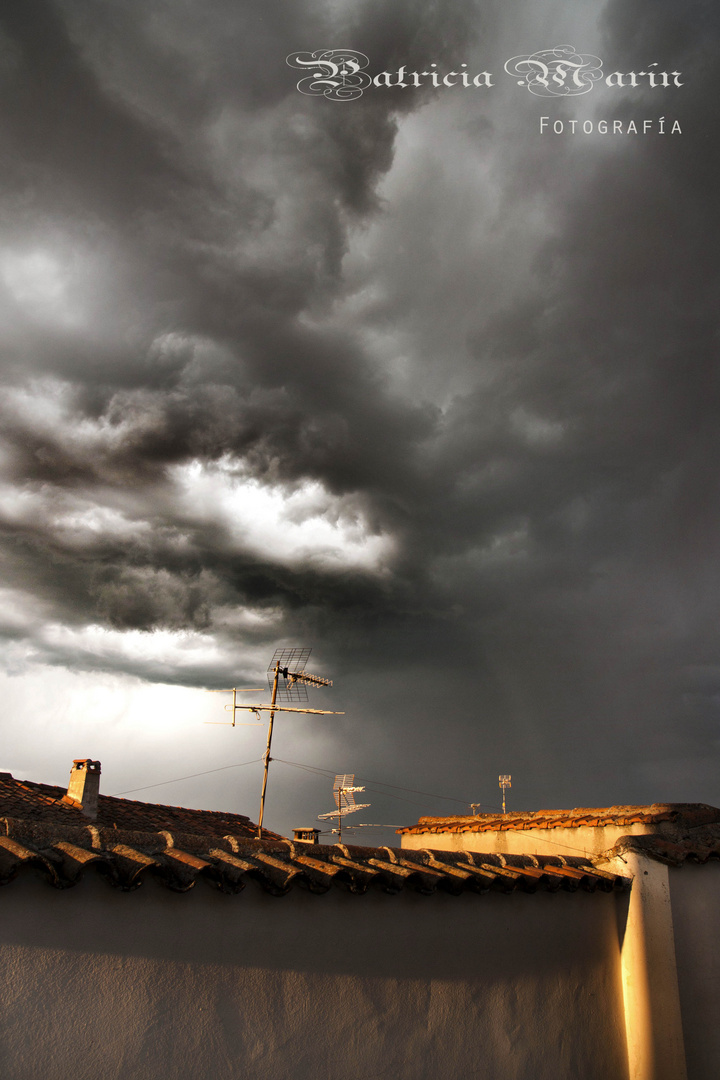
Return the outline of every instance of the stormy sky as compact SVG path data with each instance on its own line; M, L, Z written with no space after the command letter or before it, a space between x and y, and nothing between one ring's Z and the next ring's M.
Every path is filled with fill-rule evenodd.
M74 757L100 758L104 793L257 815L264 728L218 726L227 699L206 689L265 685L265 669L277 646L312 646L310 669L335 680L333 689L311 691L311 707L345 711L343 716L277 718L266 825L285 832L332 808L332 774L352 771L367 781L365 821L393 825L499 803L498 773L512 773L511 809L677 801L720 802L720 594L717 142L720 15L710 0L102 0L5 0L0 11L0 194L2 694L2 767L26 778L64 784ZM369 86L353 101L300 93L288 55L345 48L368 56L368 71L490 72L491 86ZM506 60L565 44L602 60L604 78L583 95L539 97L504 70ZM606 85L607 73L649 70L675 75L664 85ZM391 831L366 831L355 842L392 842Z

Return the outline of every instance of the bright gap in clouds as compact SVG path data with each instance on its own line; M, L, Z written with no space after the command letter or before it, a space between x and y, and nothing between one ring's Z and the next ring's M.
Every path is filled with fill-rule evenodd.
M80 658L90 655L99 659L116 660L121 658L131 662L156 663L160 662L180 669L191 664L196 667L209 668L221 662L223 658L220 648L211 636L195 632L158 630L150 632L137 630L112 630L94 624L79 629L59 624L47 624L38 637L39 642L55 652L66 651Z
M382 572L394 546L389 535L372 533L365 517L351 497L333 496L318 481L303 481L290 491L279 485L263 484L242 474L226 460L209 466L198 462L173 468L172 476L180 492L181 507L187 517L218 521L237 548L289 565L309 564L323 570L355 569Z
M77 325L81 320L81 313L76 300L71 297L70 290L71 281L66 261L45 250L38 250L23 252L7 251L0 256L0 280L17 305L31 318L54 322L68 327Z
M226 456L215 462L192 461L167 469L173 498L166 500L156 487L148 492L139 487L122 493L111 487L81 491L58 487L17 488L9 481L1 495L5 515L14 524L41 522L61 541L78 547L105 538L149 541L151 532L161 525L185 540L185 526L218 525L218 544L239 553L245 552L292 567L309 566L328 572L351 569L376 573L386 572L395 547L391 536L373 530L356 494L334 495L318 481L306 479L291 485L261 482L249 475L242 461ZM67 385L45 381L7 395L7 406L40 434L50 433L75 454L102 456L132 434L132 429L74 415L71 390Z
M150 684L128 675L96 672L79 675L55 666L38 665L14 677L0 673L0 689L8 718L4 725L4 748L0 754L0 769L12 772L16 777L66 786L73 758L90 757L102 761L101 790L107 794L155 784L129 797L158 802L246 812L253 811L265 740L263 727L229 727L230 716L223 708L231 696L158 683ZM170 784L164 782L256 759L257 767L216 773Z
M136 629L113 629L93 623L80 626L64 624L54 617L49 606L31 594L18 589L0 589L0 632L7 637L0 668L12 676L29 676L47 662L53 664L53 669L81 672L127 669L154 682L170 669L174 674L191 673L192 681L215 683L218 670L226 669L230 658L238 650L228 642L242 642L240 680L250 679L254 685L263 686L268 657L266 641L280 634L280 614L277 610L246 607L217 607L214 612L213 633L190 630L156 629L150 632Z

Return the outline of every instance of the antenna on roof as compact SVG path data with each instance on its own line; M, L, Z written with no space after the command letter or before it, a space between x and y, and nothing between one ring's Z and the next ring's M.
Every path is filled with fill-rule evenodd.
M506 789L511 787L511 775L499 775L499 787L502 788L502 811L504 815L506 812Z
M233 703L224 708L232 708L234 727L236 710L250 711L259 717L262 711L270 711L266 752L263 757L264 768L257 836L261 838L268 778L274 718L276 712L286 712L322 715L344 715L344 712L337 712L278 704L278 701L307 701L307 686L332 686L332 680L306 672L305 665L312 651L308 648L278 648L267 669L268 685L271 690L271 700L269 704L256 704L246 705L237 703L236 696L237 691L233 690Z
M237 702L237 693L262 692L262 688L238 688L234 687L229 689L210 690L205 692L233 693L233 699L232 703L224 706L225 710L232 713L232 722L222 722L204 721L205 724L218 726L227 724L230 726L236 726L235 711L238 707ZM260 721L243 724L237 726L262 726Z
M355 786L355 774L336 774L333 786L333 793L337 807L335 811L319 815L317 820L328 820L338 818L338 841L341 842L342 822L343 817L360 809L367 808L372 804L355 804L355 793L364 791L365 787Z

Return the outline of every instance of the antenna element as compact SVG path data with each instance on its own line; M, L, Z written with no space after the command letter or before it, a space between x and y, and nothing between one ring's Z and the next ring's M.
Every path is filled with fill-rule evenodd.
M367 808L372 804L355 804L354 792L362 792L366 788L359 786L355 786L355 774L336 774L333 786L333 793L337 807L335 811L319 815L317 820L328 820L338 818L338 842L341 843L342 817L361 809Z
M269 704L242 705L237 703L237 692L246 692L232 689L233 695L232 704L225 706L233 715L232 726L235 726L235 710L250 711L259 717L262 711L270 711L266 752L263 756L264 767L257 835L261 838L268 778L274 718L276 712L286 712L322 715L344 715L344 712L336 712L278 704L278 701L307 701L307 686L332 686L332 681L305 671L304 666L312 652L311 648L281 648L276 650L268 669L268 684L271 690L271 700Z
M499 787L502 788L502 811L504 815L506 812L506 789L511 787L511 775L499 775Z

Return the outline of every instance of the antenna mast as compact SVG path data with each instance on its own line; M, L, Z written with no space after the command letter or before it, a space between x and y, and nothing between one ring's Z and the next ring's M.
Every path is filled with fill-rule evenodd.
M499 775L499 786L502 790L502 811L504 815L506 812L506 789L511 787L511 775Z
M342 818L347 815L363 808L367 808L372 804L356 804L354 796L356 792L362 792L366 788L359 786L355 786L355 774L336 774L333 786L333 793L337 807L336 811L318 815L318 820L328 820L338 817L338 842L341 843L342 825Z
M250 711L259 717L262 711L270 711L266 752L263 756L264 767L257 835L261 839L268 779L273 726L276 712L286 712L325 715L344 715L344 712L295 707L277 703L285 701L307 701L307 686L332 686L331 680L307 672L304 668L312 650L308 648L279 648L275 653L267 670L268 685L271 690L271 700L269 704L242 705L237 703L236 696L237 691L233 689L233 703L224 707L233 712L232 726L235 726L235 710Z

